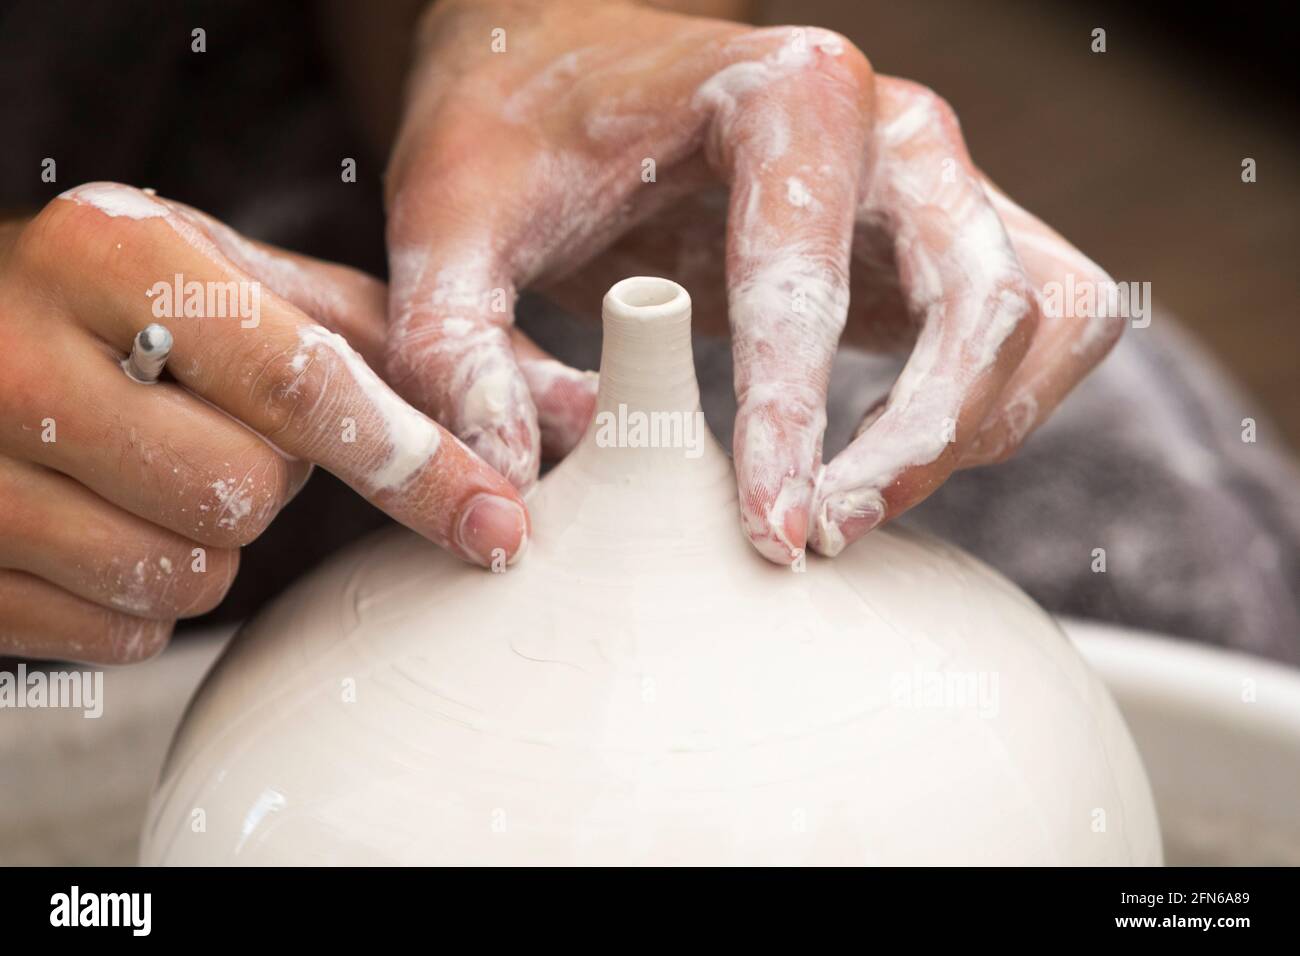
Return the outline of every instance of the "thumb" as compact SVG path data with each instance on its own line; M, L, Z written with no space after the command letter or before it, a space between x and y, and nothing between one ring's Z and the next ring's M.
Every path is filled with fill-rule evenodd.
M402 396L448 428L518 489L525 490L538 478L540 442L536 409L512 348L510 333L517 291L507 272L482 246L466 241L443 223L425 221L418 233L439 238L423 244L403 243L399 230L390 230L389 249L390 273L389 322L385 361L389 380Z

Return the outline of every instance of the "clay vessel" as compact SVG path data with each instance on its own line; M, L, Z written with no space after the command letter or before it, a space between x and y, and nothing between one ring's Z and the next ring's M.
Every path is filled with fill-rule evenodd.
M879 529L832 561L809 556L802 571L768 564L742 538L730 460L702 425L691 356L689 296L667 279L631 278L615 285L606 297L598 414L580 447L540 483L529 502L535 533L526 559L498 574L470 568L404 529L386 531L341 554L245 626L203 685L178 731L146 822L141 860L158 864L1159 864L1162 854L1152 799L1139 757L1112 700L1050 617L1000 575L943 542L904 531ZM654 432L662 447L640 447Z

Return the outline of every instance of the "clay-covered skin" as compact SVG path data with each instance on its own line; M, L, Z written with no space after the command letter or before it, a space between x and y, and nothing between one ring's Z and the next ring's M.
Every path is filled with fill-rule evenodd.
M240 547L256 538L306 481L313 463L328 469L395 518L466 560L489 566L497 553L513 561L526 546L527 514L516 490L439 425L398 397L370 367L379 354L386 298L383 284L352 270L253 244L210 217L146 191L115 183L90 183L67 191L28 222L0 233L0 653L123 664L142 659L163 648L175 620L208 611L221 600L236 574ZM127 378L120 364L137 332L155 320L167 325L175 341L164 380L146 386ZM162 285L172 292L179 274L183 291L161 318L155 310Z
M634 441L636 415L690 416L699 410L685 292L664 280L631 279L608 297L598 410L630 423L622 436L599 414L574 453L539 483L529 500L535 527L528 559L498 574L478 574L404 531L387 532L356 546L299 584L244 629L201 689L176 737L147 819L141 859L148 864L1159 864L1160 838L1146 777L1117 709L1050 618L1004 578L940 541L886 529L838 558L782 567L761 559L734 525L735 479L729 459L706 432L702 444Z
M1105 272L987 182L967 153L953 111L919 84L875 74L865 56L841 35L813 27L755 28L615 2L450 2L437 4L422 26L404 119L388 174L391 297L387 368L397 389L456 433L521 489L536 481L540 452L562 453L561 436L575 441L594 401L596 382L517 345L510 333L516 290L536 284L581 311L619 276L641 271L670 275L696 291L708 321L730 320L738 411L733 444L742 528L761 555L781 564L799 560L807 545L828 556L924 499L956 469L1005 459L1104 355L1123 329L1120 319L1090 314L1044 320L1038 301L1047 282L1107 287ZM847 450L823 464L821 450L830 363L841 337L868 348L910 350L908 365ZM565 398L542 414L539 395Z

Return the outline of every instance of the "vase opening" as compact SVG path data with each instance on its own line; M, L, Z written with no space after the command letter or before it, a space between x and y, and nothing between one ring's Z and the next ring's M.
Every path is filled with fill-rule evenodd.
M657 277L636 276L622 280L611 287L607 297L627 312L637 313L639 318L650 319L677 312L689 302L689 296L685 289L673 281Z

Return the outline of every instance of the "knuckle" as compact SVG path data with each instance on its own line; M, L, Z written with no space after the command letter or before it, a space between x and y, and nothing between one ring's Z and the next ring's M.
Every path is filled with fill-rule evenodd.
M926 120L924 127L928 135L937 135L950 144L962 144L959 116L948 100L934 90L915 81L891 81L896 83L901 94L897 99L896 109L901 113L923 116Z
M188 599L183 602L177 600L174 612L177 618L186 618L196 616L213 610L224 600L234 582L238 572L240 553L237 549L209 549L208 554L208 567L202 575L194 574L195 583L188 587Z
M404 397L429 410L442 421L449 421L454 415L458 385L466 385L465 370L486 368L497 363L514 361L507 330L499 326L481 325L464 334L454 335L447 330L447 323L432 319L403 335L390 336L385 345L384 367L387 381Z
M1077 316L1081 323L1077 331L1073 351L1090 363L1098 362L1116 345L1128 326L1127 310L1120 308L1112 309L1109 304L1110 291L1118 287L1107 271L1098 269L1087 276L1086 280L1095 291L1093 307Z
M238 565L238 551L217 547L205 549L205 563L199 568L192 561L194 542L185 547L166 547L159 551L151 549L139 559L114 559L104 562L95 572L94 590L108 606L127 615L158 621L191 616L211 610L223 600L233 582Z
M820 28L807 28L819 38L818 47L828 52L833 52L833 57L840 67L848 71L855 81L864 85L870 82L874 76L874 70L866 54L847 37L837 32Z
M997 344L997 361L1018 365L1025 355L1038 330L1040 318L1040 310L1037 295L1031 283L1017 263L1010 263L998 273L979 294L982 302L982 328Z
M750 36L760 42L768 53L805 72L832 76L865 86L871 82L874 75L869 59L848 37L836 31L813 25L801 25L792 27L772 27L753 31Z
M154 618L159 617L161 590L156 579L156 570L151 561L113 557L98 563L94 571L93 593L102 596L109 606L128 615Z
M40 270L53 259L69 256L82 239L82 233L72 228L74 221L72 204L56 200L48 204L25 226L16 239L12 252L12 260L23 273Z
M922 87L922 97L927 109L933 112L945 128L957 129L960 125L957 112L947 99L930 88Z
M1098 324L1097 337L1102 347L1101 354L1105 354L1121 337L1128 324L1126 318L1117 311L1113 313L1106 309L1099 309L1099 313L1092 318ZM1098 290L1111 290L1117 288L1117 284L1110 274L1103 270L1097 270L1092 280ZM1103 301L1104 296L1098 294L1097 302Z
M1032 333L1037 327L1041 312L1038 297L1031 282L1023 270L1019 269L1008 277L1003 288L1003 300L1009 310L1019 315L1015 320L1016 331Z
M43 394L38 377L36 364L24 359L23 349L16 336L7 335L0 328L0 417L7 426L20 428L30 427L40 420L37 416L39 396Z
M107 611L104 648L106 664L129 664L142 662L159 654L168 643L174 627L174 620L153 620L116 612Z
M915 81L907 80L899 80L895 81L905 93L905 101L911 106L925 109L943 122L957 124L957 116L956 112L947 99L933 89Z
M825 425L826 393L829 371L820 369L811 370L807 377L780 375L765 379L760 383L750 383L737 394L737 427L754 428L769 432L774 431L787 433L786 440L791 444L789 433L801 435Z
M81 267L105 257L123 238L147 228L148 219L135 219L128 216L107 216L90 205L75 200L75 189L73 198L58 198L46 204L18 235L13 252L14 261L27 270L39 273L52 273L67 270L72 262ZM82 187L93 186L100 190L121 191L123 198L140 203L157 203L154 199L135 187L117 183L92 183Z
M1035 396L1026 391L1016 396L1003 407L991 424L977 440L977 447L980 462L990 464L1004 463L1014 457L1022 447L1039 420L1039 406Z
M36 437L38 446L42 419L53 414L56 406L61 407L66 403L58 402L58 377L50 373L59 369L67 362L54 346L47 344L55 339L49 335L44 345L39 336L31 334L21 322L0 315L0 418L11 430L7 439L23 446ZM0 310L15 306L11 300L0 304ZM12 290L6 289L6 298Z
M268 447L255 447L232 460L229 470L213 479L203 491L198 509L210 538L225 546L244 546L257 539L268 527L287 498L290 478L288 461Z
M0 533L6 541L22 544L40 539L43 523L39 518L37 511L28 504L30 489L21 469L7 459L0 457Z
M1005 463L1016 457L1024 446L1024 440L1013 440L1003 447L994 460L994 463L999 464Z
M262 340L237 360L259 412L259 430L273 441L308 431L319 421L329 402L329 386L341 372L338 358L327 349L302 350L296 347L277 348Z
M420 333L414 329L406 329L388 337L385 343L384 358L384 370L389 381L400 390L427 377L431 379L435 377L432 373L438 366L445 350L444 344L434 339L432 335Z
M1128 321L1124 317L1106 314L1092 317L1084 333L1086 339L1083 351L1096 362L1103 358L1118 343L1128 326Z
M956 112L949 102L932 89L915 82L891 79L881 84L882 93L877 97L878 131L884 146L891 149L918 146L930 150L944 150L957 163L956 180L961 190L968 190L979 182L967 151ZM982 196L983 190L981 185L977 193Z
M1004 433L1003 437L995 444L981 449L978 455L977 464L994 465L1005 463L1014 457L1023 445L1022 441Z
M1101 320L1102 326L1098 334L1100 342L1099 346L1098 357L1106 354L1116 345L1126 330L1128 323L1120 317L1106 317Z

